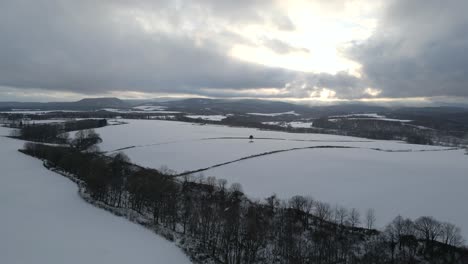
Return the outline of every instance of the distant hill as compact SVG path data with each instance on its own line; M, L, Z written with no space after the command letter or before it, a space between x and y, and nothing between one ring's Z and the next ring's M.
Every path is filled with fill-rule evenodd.
M130 106L122 100L117 98L109 97L111 98L86 98L76 102L72 103L75 106L80 107L101 108L124 108Z
M312 106L279 101L248 99L219 99L197 98L181 99L167 98L140 100L124 100L112 97L104 97L102 98L87 98L74 102L51 102L47 103L31 102L0 102L0 111L7 111L15 109L42 110L96 110L106 108L129 109L135 106L146 105L164 106L168 110L199 114L235 114L258 113L280 113L293 111L301 115L302 118L316 118L336 115L362 113L374 113L406 119L433 118L455 118L466 123L468 108L440 106L442 107L396 107L392 108L380 106L358 103L342 103L334 105L322 106Z
M87 98L74 102L50 102L46 103L32 102L0 102L0 109L6 111L14 109L23 109L46 110L95 110L103 108L126 108L130 105L120 99L116 98Z
M241 100L227 99L218 99L190 98L192 99L177 100L162 102L154 102L150 104L164 106L171 110L185 112L204 114L226 114L263 113L278 113L294 111L297 113L307 116L319 117L340 114L371 112L385 112L390 110L385 107L362 104L343 104L327 106L310 106L302 104L297 104L285 102L264 100L246 99Z
M165 106L173 110L177 110L186 112L201 113L246 113L250 112L269 113L279 112L296 111L302 112L307 111L308 107L306 106L292 104L284 102L261 100L244 100L220 99L190 98L192 99L187 99L175 101L171 101L156 103L154 104Z

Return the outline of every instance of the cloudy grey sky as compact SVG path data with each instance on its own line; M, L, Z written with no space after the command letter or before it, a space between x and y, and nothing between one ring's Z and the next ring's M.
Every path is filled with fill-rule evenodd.
M464 13L468 8L468 0L386 0L291 0L239 0L235 1L211 0L98 0L1 0L0 5L0 100L42 101L53 100L72 100L88 96L115 96L127 98L140 98L160 96L191 96L261 98L308 101L385 101L464 100L468 98L468 18Z

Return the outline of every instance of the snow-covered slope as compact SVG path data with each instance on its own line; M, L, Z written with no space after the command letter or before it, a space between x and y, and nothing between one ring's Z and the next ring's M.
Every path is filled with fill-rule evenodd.
M40 263L54 264L65 263L69 264L98 263L102 264L137 263L190 263L188 257L175 245L144 228L84 202L77 194L77 186L66 178L45 169L40 161L31 157L24 155L16 150L23 145L21 141L0 137L0 246L0 263L11 264ZM0 134L5 135L8 131L4 128L0 128Z
M414 218L425 215L433 216L439 220L448 221L462 228L464 237L468 237L468 212L461 209L468 198L466 187L468 183L468 158L462 150L427 152L385 152L363 149L306 149L269 155L230 164L203 172L207 176L216 176L224 178L231 182L238 182L242 184L245 193L252 197L265 198L275 193L282 198L289 198L296 194L308 196L330 203L333 207L336 204L359 209L362 214L369 208L375 208L378 226L382 227L398 215Z

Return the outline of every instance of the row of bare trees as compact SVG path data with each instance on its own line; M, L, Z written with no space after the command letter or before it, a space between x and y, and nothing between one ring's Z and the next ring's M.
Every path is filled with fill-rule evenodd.
M392 263L410 263L419 257L430 260L442 255L446 258L444 263L456 263L457 257L454 251L449 250L452 247L462 247L464 242L459 228L450 223L438 221L432 217L425 216L417 218L414 222L410 219L398 216L386 227L382 235L383 240L389 245L391 254Z
M100 142L101 140L98 134L94 132L94 128L102 127L107 125L107 119L87 119L83 120L78 120L61 123L52 123L25 125L14 131L13 129L10 136L30 141L49 143L69 144L74 147L83 150L88 148ZM75 138L70 139L69 133L67 133L73 131L78 131Z
M241 185L236 183L229 186L226 180L196 176L174 177L169 170L155 170L143 168L131 164L129 159L122 152L110 157L88 152L83 152L75 148L47 146L27 143L23 152L46 160L49 165L74 175L82 181L86 190L93 199L112 207L135 212L151 220L152 225L163 227L181 238L181 243L194 259L201 263L208 260L229 264L252 263L347 263L467 263L467 252L459 247L463 242L458 228L448 223L441 223L430 217L421 217L414 221L398 217L381 232L373 229L375 224L375 212L369 209L362 218L359 211L338 206L333 207L326 203L314 200L310 197L295 196L286 201L278 199L274 194L263 201L252 201L244 196Z

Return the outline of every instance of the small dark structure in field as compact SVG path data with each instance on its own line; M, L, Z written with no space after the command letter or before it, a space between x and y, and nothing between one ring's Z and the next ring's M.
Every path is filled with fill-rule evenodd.
M249 138L249 143L253 143L253 139L254 139L253 135L250 135Z

